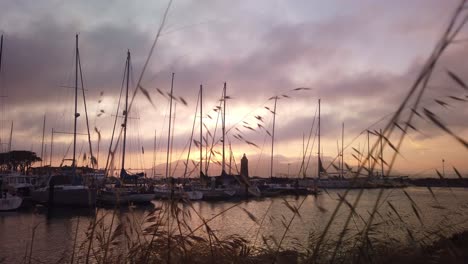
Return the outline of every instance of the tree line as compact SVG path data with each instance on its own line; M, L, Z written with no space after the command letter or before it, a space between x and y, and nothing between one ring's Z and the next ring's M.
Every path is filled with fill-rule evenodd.
M1 153L0 154L0 167L2 171L14 171L24 173L28 171L35 162L42 161L42 159L35 154L37 153L30 151L17 150Z

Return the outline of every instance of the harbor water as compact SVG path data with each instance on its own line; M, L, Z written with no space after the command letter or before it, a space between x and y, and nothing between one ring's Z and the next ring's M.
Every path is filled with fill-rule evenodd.
M310 235L319 233L325 227L345 190L327 190L316 196L290 196L239 201L223 201L215 202L197 201L185 206L185 210L192 212L188 223L194 228L203 224L201 217L206 220L213 219L207 223L221 237L236 234L260 246L261 238L280 238L285 232L284 223L292 223L287 233L285 247L293 247L298 244L306 247ZM33 263L56 263L68 258L73 250L85 239L89 223L97 216L104 216L104 222L109 224L113 214L117 223L130 222L139 225L144 225L144 217L151 211L162 206L165 201L153 201L152 206L126 208L115 211L111 208L98 208L96 210L56 208L52 212L43 207L32 207L13 212L0 212L0 263L20 263L30 255ZM455 232L459 229L468 228L468 189L460 188L437 188L410 187L403 189L386 189L382 191L378 189L364 190L356 209L357 213L350 226L350 230L362 228L364 222L359 219L368 219L379 197L378 212L374 217L374 223L380 223L390 219L393 212L392 205L397 210L406 227L411 229L416 236L432 231L452 227L445 232ZM350 190L346 197L347 202L343 203L332 224L329 232L330 236L338 234L350 212L350 207L359 195L361 190ZM407 239L404 230L390 230L383 226L375 232L383 237L392 237L403 242ZM291 208L298 208L299 215L294 215Z

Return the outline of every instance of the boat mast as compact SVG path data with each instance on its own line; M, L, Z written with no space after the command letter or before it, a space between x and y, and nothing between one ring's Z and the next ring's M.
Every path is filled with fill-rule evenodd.
M75 114L74 115L74 123L73 144L73 149L72 170L72 174L75 179L76 177L76 139L77 121L79 114L77 111L77 107L78 87L78 34L76 34L75 58L75 91L74 110Z
M155 168L156 164L156 147L157 131L155 130L154 142L153 147L153 160L152 173L152 177L155 178L156 174Z
M370 178L371 174L371 168L370 161L371 157L370 150L370 135L369 137L370 132L371 131L367 130L367 139L368 155L368 175Z
M3 33L0 38L0 74L1 72L2 61L3 45ZM0 139L0 146L1 144L1 137ZM2 150L3 152L3 148L2 146Z
M126 72L128 61L129 60L126 60L121 86L115 117L109 147L108 149L106 162L105 169L105 176L109 176L109 175L109 171L111 176L112 175L115 168L114 167L114 155L116 151L120 141L120 134L115 145L113 152L112 150L114 139L114 137L120 110L122 95L124 87L124 85L126 77Z
M203 88L201 84L200 85L200 137L199 156L199 164L200 178L202 177L203 173L203 167L202 154L203 150L202 145L203 147L203 124L202 120L203 110L202 100L203 96Z
M88 139L88 143L90 155L91 166L93 169L98 166L96 157L94 157L92 149L91 137L89 125L89 121L87 109L85 92L83 79L83 75L80 56L78 50L77 56L80 78L81 87L83 99L85 116L87 132Z
M225 169L225 124L226 106L226 82L224 82L223 95L223 107L222 126L222 175L226 174Z
M46 117L44 114L43 125L42 137L41 152L41 167L43 167L44 153L44 143L45 131Z
M53 140L54 132L54 128L52 128L51 132L51 136L50 151L50 166L52 169L52 162L53 146Z
M188 165L189 167L189 162L191 151L192 143L194 140L194 135L195 127L197 119L196 115L197 113L200 101L200 92L197 99L197 104L196 104L194 117L192 127L191 135L190 137L188 150L187 157L185 165L184 174L184 185L185 183L185 179L187 175Z
M320 150L320 98L318 101L318 174L317 174L319 179L320 179L321 167L322 166L320 156L321 155Z
M380 152L381 162L381 169L382 179L384 176L384 167L383 150L383 138L382 129L380 129L380 150L381 154Z
M176 120L176 116L177 110L176 112L177 102L174 102L173 108L174 106L172 122L173 123L171 131L170 149L169 154L169 161L172 162L173 147L175 128ZM172 171L171 167L171 163L169 163L169 176L172 177L173 177L175 171ZM177 169L177 166L176 167Z
M231 143L229 140L229 151L230 149L229 156L230 154L229 159L229 175L232 175L232 157L233 159L232 155L233 156Z
M273 114L273 120L272 137L271 152L271 156L270 173L270 178L273 178L273 164L274 146L275 128L276 110L277 105L277 101L278 97L276 95L275 97L274 107Z
M343 180L344 176L344 121L342 124L342 136L341 157L341 177Z
M170 142L171 135L172 111L173 92L174 76L176 74L172 73L171 87L170 96L170 105L169 120L168 135L167 150L166 167L166 171L165 175L166 179L168 178L169 174L169 160Z
M303 178L306 178L305 161L306 152L305 147L305 133L303 133L302 148L302 162L301 166L302 174ZM288 179L289 177L289 171L288 173Z
M128 98L129 82L130 62L130 52L128 49L127 54L127 60L126 67L127 65L126 74L126 88L125 107L123 112L124 120L124 124L122 125L123 129L123 137L122 156L122 160L120 177L122 177L123 174L124 176L125 168L125 162L126 142L127 123L128 119Z
M13 120L11 124L10 134L8 146L8 151L10 152L12 149L12 144L13 128Z
M210 158L208 158L208 142L209 132L207 127L207 130L205 134L205 138L207 139L206 142L205 153L205 157L206 161L205 162L205 166L204 171L205 169L205 175L208 175L208 171L209 163Z
M0 38L0 71L1 73L2 61L3 45L3 33Z

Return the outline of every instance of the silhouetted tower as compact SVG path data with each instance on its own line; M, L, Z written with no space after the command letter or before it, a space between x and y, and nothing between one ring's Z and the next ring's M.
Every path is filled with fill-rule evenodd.
M241 160L241 175L246 176L244 177L249 177L248 166L248 159L247 159L245 154L244 154Z

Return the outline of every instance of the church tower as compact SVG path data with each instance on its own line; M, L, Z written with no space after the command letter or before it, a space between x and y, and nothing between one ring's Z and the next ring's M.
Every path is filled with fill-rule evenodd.
M241 160L241 166L240 173L242 176L249 177L248 164L248 159L246 157L245 152Z

